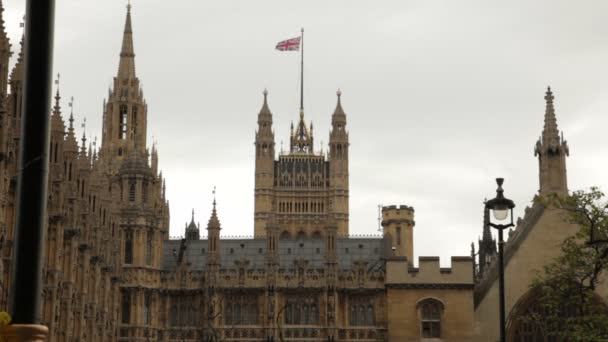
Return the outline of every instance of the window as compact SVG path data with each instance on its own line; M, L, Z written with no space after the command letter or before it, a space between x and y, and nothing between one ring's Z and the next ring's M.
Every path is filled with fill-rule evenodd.
M127 135L127 107L125 104L121 104L119 108L120 112L119 119L119 139L126 139Z
M151 307L150 309L151 303L151 295L147 292L144 296L144 303L142 313L143 311L143 323L147 325L151 323Z
M130 202L134 202L135 200L135 181L134 179L130 179L129 182L129 200Z
M133 233L132 231L128 231L126 232L125 233L125 253L124 258L125 264L131 264L133 261Z
M146 265L151 265L152 261L153 240L153 233L152 231L148 231L147 233L146 260Z
M252 295L234 295L227 298L228 303L225 310L225 325L258 325L258 320L257 297Z
M122 299L122 323L125 324L129 324L130 322L130 293L128 292L123 292Z
M349 324L352 326L373 326L375 323L374 314L373 297L350 297L349 300L350 304L348 314L349 312Z
M288 298L285 310L285 324L292 325L318 325L318 307L316 298L312 297L296 296L298 297Z
M147 202L148 196L148 182L144 181L142 185L142 202L145 203Z
M441 338L441 321L442 305L439 301L432 299L427 299L420 304L421 308L421 322L422 338Z
M396 236L397 244L397 245L401 245L401 227L397 227L396 229L396 233L397 237Z

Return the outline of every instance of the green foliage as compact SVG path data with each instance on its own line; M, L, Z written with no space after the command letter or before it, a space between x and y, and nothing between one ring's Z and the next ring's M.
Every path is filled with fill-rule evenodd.
M564 241L561 246L562 254L544 267L544 271L532 284L535 302L520 319L546 336L556 336L566 341L581 342L595 341L600 342L608 342L608 311L605 304L595 291L608 274L608 242L606 238L608 230L608 203L603 192L596 188L591 188L589 192L577 191L568 197L553 195L537 199L550 210L560 210L564 212L566 221L579 227L578 231ZM595 241L589 241L592 230Z

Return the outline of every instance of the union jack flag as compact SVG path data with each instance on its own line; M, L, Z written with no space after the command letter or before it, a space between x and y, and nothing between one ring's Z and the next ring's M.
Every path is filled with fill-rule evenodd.
M300 47L301 37L297 37L279 42L276 46L276 50L283 51L299 51Z

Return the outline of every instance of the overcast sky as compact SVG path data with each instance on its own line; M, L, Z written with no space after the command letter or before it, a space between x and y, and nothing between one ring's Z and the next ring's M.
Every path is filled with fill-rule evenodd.
M137 71L148 103L148 134L159 142L160 166L166 178L171 214L171 235L181 235L193 207L202 226L206 226L210 212L213 186L217 186L218 210L224 235L253 235L254 135L264 87L269 89L269 105L273 114L277 151L282 141L288 146L289 123L298 119L299 93L299 58L297 52L274 51L277 41L298 36L300 27L305 27L305 119L314 121L316 149L327 143L331 117L336 103L336 89L340 88L350 134L350 233L377 234L377 205L403 204L415 207L415 255L441 255L443 265L449 265L449 255L469 255L471 242L479 237L482 227L482 200L495 196L495 176L505 177L505 194L516 202L516 215L520 217L538 189L538 167L532 149L543 127L544 95L547 84L554 90L558 123L570 145L571 155L567 162L570 190L608 185L608 160L606 132L608 125L608 2L603 0L469 1L353 1L265 1L134 0L132 12ZM72 95L77 122L87 118L87 136L101 136L102 103L117 68L127 1L58 0L56 13L55 72L60 72L64 112ZM25 0L5 0L5 18L14 51L18 50Z

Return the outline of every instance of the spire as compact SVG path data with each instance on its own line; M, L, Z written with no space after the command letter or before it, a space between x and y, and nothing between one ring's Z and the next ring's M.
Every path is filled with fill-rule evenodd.
M550 193L567 194L567 181L566 158L569 154L569 147L567 143L560 134L557 123L554 105L554 97L550 87L548 87L544 98L546 102L546 107L544 117L544 124L542 134L535 146L534 153L539 159L539 175L540 195L546 195Z
M553 103L554 97L550 87L548 87L546 94L544 98L546 101L546 107L544 119L544 126L542 134L542 143L547 147L552 150L554 150L558 147L560 140L559 132Z
M346 132L345 127L347 123L346 116L341 104L341 97L342 93L339 88L336 93L337 99L337 104L333 114L332 115L332 129L330 135L330 142L340 141L345 142L348 140L348 136Z
M337 104L335 109L333 115L334 118L337 116L344 116L345 118L345 113L342 107L341 102L341 97L342 93L340 89L338 89L336 93L337 97ZM334 119L333 118L332 119L332 123Z
M263 105L261 109L259 114L261 115L264 114L271 114L271 112L268 106L267 99L268 94L268 90L264 88L263 93L264 98L263 103Z
M65 130L64 122L61 116L61 112L60 101L61 98L59 90L59 73L55 82L57 88L55 98L55 103L51 117L51 130L58 133L62 134L63 139L63 134Z
M216 189L214 185L213 196L213 206L211 216L208 222L207 231L214 230L221 230L221 226L219 220L217 216L216 203L216 196L215 198Z
M131 77L135 77L135 65L134 56L135 58L132 31L131 8L130 2L127 6L127 12L125 26L124 28L122 46L120 56L120 60L118 74L118 78L122 79Z
M300 120L294 132L292 125L291 146L291 152L296 152L313 153L313 138L311 130L307 128L305 123L303 111L300 111Z

